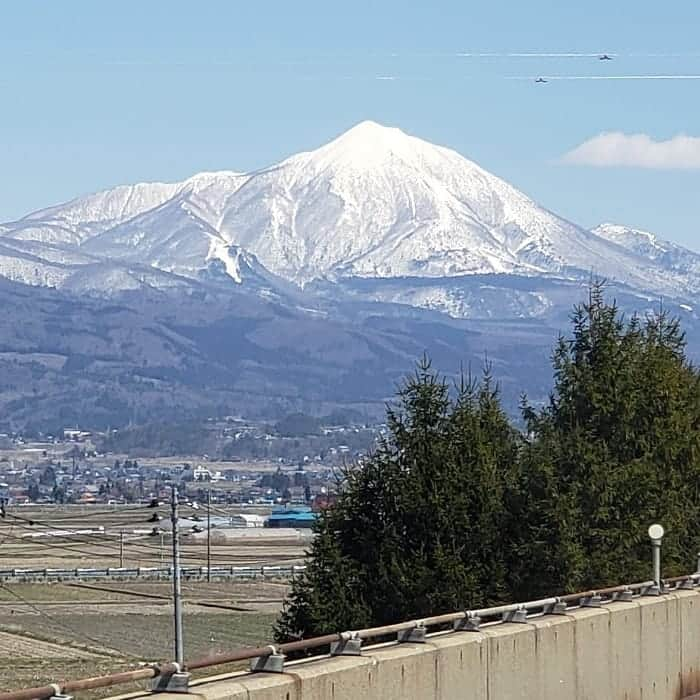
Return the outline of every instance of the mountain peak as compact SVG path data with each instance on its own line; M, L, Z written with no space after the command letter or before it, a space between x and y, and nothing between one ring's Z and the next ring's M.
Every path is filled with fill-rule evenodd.
M389 138L393 135L397 135L405 137L407 136L402 130L397 127L386 126L372 120L363 120L352 127L342 134L339 138L347 137L368 138L378 138L385 139Z
M393 158L409 162L427 151L437 151L439 147L407 134L399 128L387 126L365 119L309 155L323 163L335 162L346 167L353 165L362 169L384 163Z

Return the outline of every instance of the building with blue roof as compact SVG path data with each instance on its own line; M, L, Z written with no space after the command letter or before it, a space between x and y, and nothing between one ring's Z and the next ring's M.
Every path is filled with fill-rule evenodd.
M313 512L308 506L289 506L283 508L275 509L272 514L268 517L267 524L268 527L288 528L311 528L317 517L317 513Z

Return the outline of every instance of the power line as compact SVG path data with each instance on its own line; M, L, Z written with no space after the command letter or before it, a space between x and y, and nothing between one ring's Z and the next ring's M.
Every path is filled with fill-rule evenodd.
M87 536L93 539L82 539L65 535L54 536L50 542L34 540L30 542L25 538L14 535L6 537L25 545L20 552L15 550L9 553L10 557L15 556L23 558L31 558L32 549L53 550L59 550L76 554L91 558L112 556L116 558L119 552L119 545L115 540L114 544L98 539L100 535ZM135 552L136 558L146 560L151 555L154 559L161 550L159 545L142 542L126 541L126 551L142 550ZM212 564L234 564L239 563L241 559L256 559L256 557L244 554L238 555L226 553L217 553L212 558ZM191 561L195 563L203 563L207 561L205 553L188 552L185 547L182 554L183 561ZM64 543L61 540L103 549L108 551L90 551ZM36 530L26 525L16 524L19 529L36 534ZM70 558L57 554L55 558Z
M32 540L30 541L25 537L7 534L7 538L25 545L20 549L15 549L11 551L12 555L27 553L41 549L57 549L93 557L101 554L98 552L85 550L69 545L61 543L59 538L54 538L59 541L47 542ZM94 547L100 547L111 548L111 544L95 542ZM16 527L29 532L34 532L30 528L19 525ZM86 541L84 544L93 544Z
M15 527L14 524L10 525L10 530L9 532L0 543L0 545L4 544L7 540L8 538L12 537L12 534Z
M147 510L151 507L147 505L141 505L137 506L126 506L119 508L114 508L109 510L95 511L83 513L78 513L70 515L66 514L52 519L51 522L61 522L89 518L106 515L118 515L134 513L138 513L143 510Z
M100 556L100 552L81 550L61 543L62 540L69 542L101 548L113 552L118 552L119 546L100 539L101 535L96 534L94 535L86 534L87 539L76 536L77 533L70 534L50 535L53 539L52 543L34 542L38 546L63 549L67 551L74 551L85 556L91 557ZM28 526L40 525L44 527L51 527L42 523L21 518L8 513L8 516L26 523L27 525L16 524L21 529L34 534L48 534ZM149 545L136 542L132 542L132 547L149 547ZM14 538L19 539L26 541L26 538Z
M28 543L26 537L20 537L16 535L7 535L7 538L21 543L25 546L20 550L13 550L7 553L11 557L20 556L18 557L31 558L33 549L35 556L42 553L36 550L58 550L93 558L97 557L108 556L101 552L84 550L70 545L63 544L59 541L45 542L35 541ZM109 550L114 551L113 547L107 543L95 542L80 542L83 544L94 546L95 548L102 547ZM18 525L19 528L30 532L35 532L26 526ZM57 558L67 558L60 555L56 555Z
M61 540L76 544L98 547L108 552L112 552L114 557L118 557L119 551L119 545L116 541L112 544L101 539L104 535L100 533L67 533L51 536L57 538L51 544L37 543L39 545L46 547L61 549L65 551L73 551L86 557L107 556L104 552L85 551L65 544L58 544ZM9 513L7 516L26 525L16 525L27 532L38 533L34 527L53 528L52 524L48 521L26 518ZM256 557L224 553L220 553L214 557L214 563L234 564L243 559L256 559ZM152 545L145 542L127 541L128 549L152 553L162 551L157 544ZM197 562L206 562L207 558L204 553L200 554L183 551L182 559Z

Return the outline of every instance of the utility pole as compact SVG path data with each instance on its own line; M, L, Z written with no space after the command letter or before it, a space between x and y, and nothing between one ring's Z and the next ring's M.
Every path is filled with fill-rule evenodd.
M182 624L182 611L180 565L179 532L178 527L178 494L177 487L174 483L171 488L171 511L172 533L173 577L174 624L175 640L175 649L176 661L181 671L184 667L183 635Z
M211 512L211 482L207 492L207 581L211 583L211 520L210 516Z
M160 535L160 560L161 566L164 562L164 534L161 530Z
M119 557L120 563L120 568L124 568L124 532L122 529L120 532L120 553Z

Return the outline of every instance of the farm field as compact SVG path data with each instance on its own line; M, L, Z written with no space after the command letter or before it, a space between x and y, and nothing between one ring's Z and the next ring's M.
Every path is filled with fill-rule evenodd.
M0 658L7 659L0 674L0 690L9 690L130 669L142 662L170 661L173 657L172 584L168 581L112 580L41 582L0 581ZM124 567L170 566L171 540L169 532L149 537L154 510L138 506L112 508L101 506L31 507L13 508L8 517L0 520L0 569L89 568ZM273 624L290 588L287 582L261 579L222 581L182 581L186 659L242 647L270 643ZM271 566L303 563L310 538L309 532L243 528L212 531L211 566ZM206 535L183 535L181 564L189 566L206 566ZM114 689L81 694L81 699L91 700L115 693ZM222 672L232 667L199 672L199 676ZM157 513L167 524L167 508L160 508ZM118 688L119 693L131 690L127 686Z
M0 591L0 658L11 659L11 663L4 665L0 681L0 690L8 690L44 684L67 678L77 678L103 674L136 666L140 662L158 662L172 659L172 609L169 599L170 584L164 583L108 583L103 584L2 584ZM289 587L285 584L256 581L184 585L184 638L186 657L190 659L243 646L256 646L270 641L274 621ZM80 697L96 698L115 693L108 690L85 694Z

